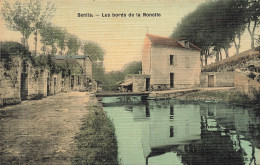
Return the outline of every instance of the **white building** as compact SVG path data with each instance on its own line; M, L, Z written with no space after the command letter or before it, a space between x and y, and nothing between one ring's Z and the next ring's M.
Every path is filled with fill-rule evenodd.
M191 43L186 39L172 39L155 35L147 34L144 43L142 51L142 74L150 75L150 87L155 90L160 90L172 88L186 88L198 86L200 83L200 74L201 70L200 63L200 48Z

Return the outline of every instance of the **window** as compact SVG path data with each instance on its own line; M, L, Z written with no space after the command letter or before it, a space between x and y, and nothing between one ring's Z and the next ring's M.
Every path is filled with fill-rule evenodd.
M174 65L174 55L170 55L170 65Z
M146 106L146 117L150 117L150 111L148 106Z

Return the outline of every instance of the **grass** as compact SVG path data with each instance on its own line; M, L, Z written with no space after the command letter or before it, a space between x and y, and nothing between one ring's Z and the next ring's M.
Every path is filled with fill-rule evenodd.
M113 124L107 116L105 112L103 111L102 107L96 106L89 106L90 111L84 120L79 133L75 138L76 143L77 147L77 150L74 156L71 160L72 164L75 165L91 164L92 165L118 165L117 157L118 153L117 146L117 142L115 134L115 130Z
M223 102L227 102L227 103L243 105L244 104L249 104L255 101L253 100L252 100L247 96L233 89L231 90L222 90L206 91L202 91L186 94L185 96L181 97L181 99L199 101L208 101Z

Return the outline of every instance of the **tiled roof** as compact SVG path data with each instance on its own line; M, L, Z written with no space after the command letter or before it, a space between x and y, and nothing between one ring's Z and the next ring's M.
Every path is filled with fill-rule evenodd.
M148 38L152 43L152 44L163 45L173 47L181 48L185 48L185 46L184 45L179 42L183 40L188 40L185 38L177 38L173 39L165 37L149 34L146 34L146 35ZM200 51L201 49L190 42L189 43L189 47Z
M58 60L71 59L84 59L88 57L88 55L55 55L54 58Z

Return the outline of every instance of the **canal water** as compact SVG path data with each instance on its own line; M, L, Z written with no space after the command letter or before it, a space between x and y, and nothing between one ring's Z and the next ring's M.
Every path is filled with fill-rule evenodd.
M229 105L212 103L192 103L182 102L175 100L148 100L140 96L136 97L106 97L102 99L103 106L108 115L115 125L115 129L118 142L118 157L122 165L172 165L193 164L203 165L216 164L220 165L225 164L249 164L253 165L260 164L260 110L255 108L247 109L240 107L233 107Z

